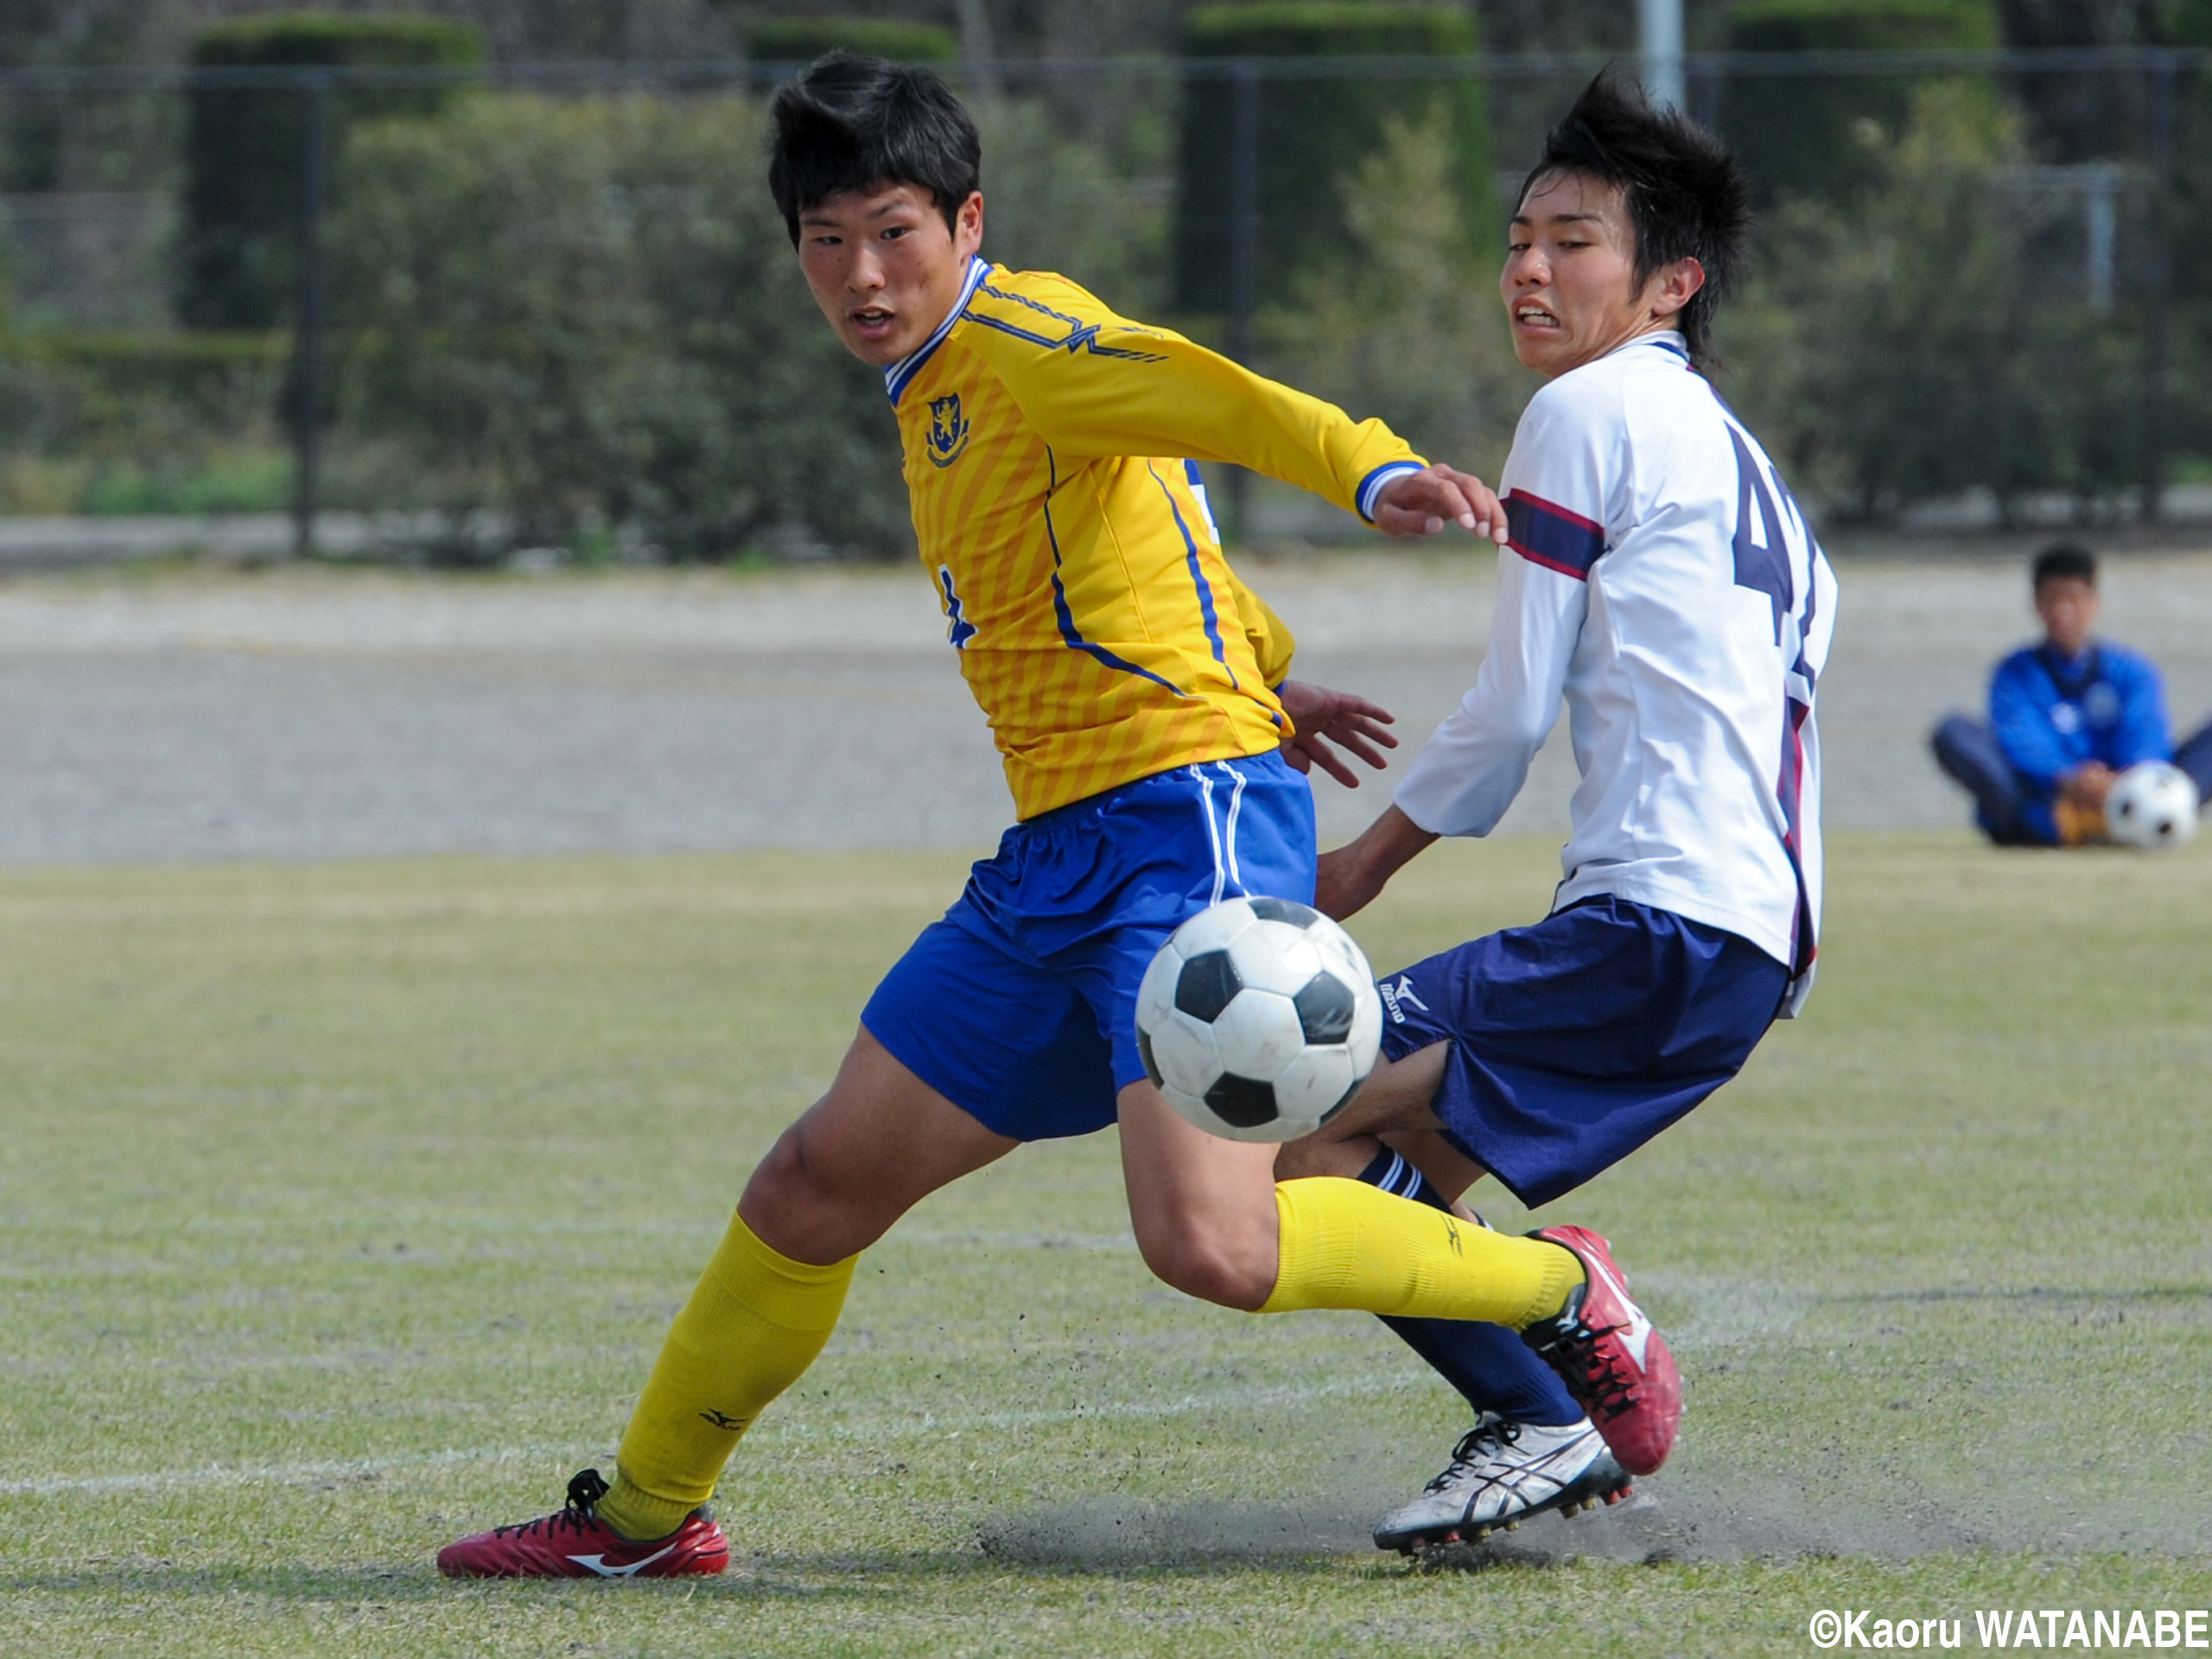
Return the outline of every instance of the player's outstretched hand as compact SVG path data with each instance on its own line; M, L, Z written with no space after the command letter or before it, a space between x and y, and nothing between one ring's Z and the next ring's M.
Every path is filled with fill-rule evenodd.
M1395 719L1388 710L1361 697L1307 683L1286 679L1275 692L1294 727L1294 734L1281 745L1287 763L1303 773L1316 765L1345 787L1358 788L1359 779L1332 745L1339 746L1374 769L1382 770L1389 762L1380 750L1397 747L1397 740L1386 729Z
M1379 530L1390 536L1436 535L1450 522L1503 545L1509 537L1504 511L1496 494L1477 477L1442 464L1432 464L1420 472L1401 475L1384 486L1376 499L1373 520Z

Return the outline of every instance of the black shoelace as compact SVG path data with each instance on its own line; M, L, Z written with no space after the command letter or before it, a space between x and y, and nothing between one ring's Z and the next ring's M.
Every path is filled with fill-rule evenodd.
M494 1528L494 1535L549 1534L563 1529L581 1533L594 1522L596 1505L612 1488L595 1468L581 1471L569 1482L565 1506L561 1511L526 1522Z
M1478 1454L1485 1456L1499 1452L1519 1440L1522 1425L1510 1420L1500 1419L1478 1422L1456 1445L1449 1466L1427 1484L1427 1491L1440 1491L1459 1471L1477 1460Z
M1575 1316L1571 1325L1563 1324L1551 1341L1543 1344L1548 1358L1552 1351L1564 1351L1572 1366L1560 1370L1561 1380L1571 1395L1595 1417L1611 1418L1633 1406L1635 1381L1617 1357L1601 1357L1598 1342L1618 1327L1594 1329Z

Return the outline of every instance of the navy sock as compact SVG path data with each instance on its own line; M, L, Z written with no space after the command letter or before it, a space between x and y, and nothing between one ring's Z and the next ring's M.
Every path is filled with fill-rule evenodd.
M1383 1318L1382 1321L1467 1400L1477 1412L1492 1411L1517 1422L1560 1427L1579 1421L1585 1415L1548 1366L1510 1328L1495 1324L1427 1319ZM1448 1211L1452 1207L1423 1175L1395 1152L1386 1146L1361 1173L1359 1179L1383 1190Z

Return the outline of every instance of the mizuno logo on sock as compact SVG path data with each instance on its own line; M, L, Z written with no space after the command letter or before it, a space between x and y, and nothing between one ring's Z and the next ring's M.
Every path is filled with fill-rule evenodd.
M645 1567L672 1553L678 1547L672 1541L658 1551L635 1562L623 1566L612 1566L607 1564L603 1554L570 1555L569 1560L601 1576L633 1576Z
M719 1429L729 1432L740 1432L747 1426L747 1419L731 1415L715 1409L706 1409L698 1414L701 1418Z

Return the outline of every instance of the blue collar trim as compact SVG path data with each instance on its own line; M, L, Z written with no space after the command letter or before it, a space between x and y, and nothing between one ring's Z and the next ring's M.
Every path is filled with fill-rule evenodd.
M885 368L883 372L887 395L894 408L909 384L945 339L966 309L976 290L993 267L978 256L971 257L971 263L954 305L922 346L898 362Z

